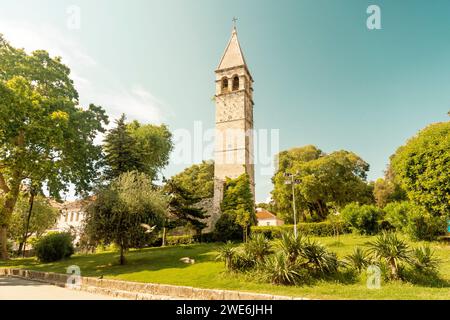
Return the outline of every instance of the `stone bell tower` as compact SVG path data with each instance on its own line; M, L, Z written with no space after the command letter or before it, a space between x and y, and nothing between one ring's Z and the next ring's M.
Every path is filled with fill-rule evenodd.
M224 184L226 177L235 179L245 172L249 175L253 197L255 194L254 171L253 144L253 81L244 58L238 39L236 27L234 27L229 41L215 74L216 92L215 96L216 114L215 156L214 203L214 212L211 218L213 226L220 215L220 205L223 198Z

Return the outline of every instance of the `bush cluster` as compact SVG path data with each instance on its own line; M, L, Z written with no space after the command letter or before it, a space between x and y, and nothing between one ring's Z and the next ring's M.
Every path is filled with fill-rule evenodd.
M231 272L243 272L258 279L262 279L272 284L291 285L309 284L313 279L333 279L340 275L350 275L354 277L364 272L368 267L373 265L378 266L387 280L405 280L415 282L418 274L423 278L437 279L439 260L434 256L434 252L428 247L422 247L411 249L405 241L398 237L395 233L383 231L373 242L368 243L368 250L357 247L352 254L346 256L342 261L338 260L337 255L333 252L329 251L327 247L305 236L295 237L292 232L282 232L279 239L274 242L268 240L263 233L253 234L248 242L239 246L229 242L218 250L217 260L223 261L227 270Z
M310 236L318 236L322 237L329 236L334 236L335 234L336 225L334 225L328 221L323 222L307 223L301 223L297 224L297 229L299 234ZM293 225L284 225L280 226L255 226L251 227L251 234L264 234L265 237L269 239L275 239L280 238L283 232L289 232L293 230ZM337 227L338 227L341 233L347 233L351 230L343 223L339 222Z
M70 233L50 233L37 241L34 248L36 252L37 258L42 262L52 262L67 258L68 258L74 253L73 238Z
M425 209L410 202L405 201L403 202L396 202L390 203L384 208L385 216L385 220L391 224L397 231L401 231L409 236L414 240L424 240L431 241L436 239L440 235L444 235L446 228L446 221L445 217L439 217L433 216L426 211Z

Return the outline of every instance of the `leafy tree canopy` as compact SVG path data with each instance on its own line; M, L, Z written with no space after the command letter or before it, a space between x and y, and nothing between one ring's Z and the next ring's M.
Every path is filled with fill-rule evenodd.
M204 198L209 198L213 197L214 189L214 162L210 161L204 161L200 164L195 164L176 175L171 178L174 183L197 197Z
M169 214L167 226L172 227L185 226L189 226L196 230L199 235L202 229L204 229L207 225L204 220L208 217L205 211L200 207L198 205L202 198L197 197L190 192L176 184L173 180L169 180L164 187L164 193L168 196L169 200L168 212Z
M242 227L244 240L246 242L249 226L256 224L256 217L254 200L250 185L250 180L248 174L243 174L235 179L227 178L225 182L224 195L221 205L221 210L223 215L233 217L236 224Z
M105 244L114 243L120 248L120 261L122 265L125 262L124 257L124 252L130 248L143 246L149 239L145 229L142 225L161 227L165 218L168 202L166 197L158 190L154 190L152 182L146 174L133 171L121 175L108 186L98 192L95 200L88 206L85 222L85 232L89 235L91 239Z
M433 124L420 131L417 135L407 141L405 145L398 148L396 152L391 158L391 165L396 179L407 193L408 197L417 204L422 206L433 215L438 216L448 215L450 211L450 122L442 122Z
M46 51L40 50L27 54L24 50L14 48L0 34L0 188L5 196L4 203L0 212L0 258L7 258L6 234L15 205L18 198L21 185L26 179L38 184L45 183L52 197L58 198L61 190L66 190L71 183L79 194L91 188L91 184L97 174L101 148L93 143L98 133L104 131L103 125L107 123L107 117L101 107L92 104L87 108L80 107L77 93L70 78L70 69L61 62L60 57L52 58Z
M28 237L34 234L38 237L54 226L59 215L59 211L51 205L46 197L42 195L38 195L34 199L30 221L27 234L24 237ZM11 224L9 232L11 238L18 242L22 242L26 231L27 218L29 213L29 196L21 195L19 198L11 219Z
M272 179L274 186L272 197L276 207L276 211L288 222L292 222L293 218L292 199L292 185L286 183L285 173L295 174L296 185L294 184L297 211L305 221L307 212L315 220L325 220L331 207L340 208L351 202L369 203L373 202L372 187L367 183L366 179L369 166L366 162L354 153L343 150L334 152L330 154L326 154L316 147L311 145L280 152L278 156L279 169Z
M111 181L124 173L132 171L137 171L145 173L150 177L152 181L156 179L158 172L168 164L170 153L173 148L172 135L165 125L158 126L149 124L146 125L140 124L137 120L127 124L124 113L116 122L116 127L110 130L106 136L104 142L104 146L105 158L107 167L105 171L106 178Z

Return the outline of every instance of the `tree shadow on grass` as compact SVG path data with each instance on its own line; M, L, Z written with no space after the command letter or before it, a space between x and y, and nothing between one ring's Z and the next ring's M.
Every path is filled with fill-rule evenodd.
M184 263L180 259L184 257L188 257L195 260L195 264L214 261L215 256L214 252L218 247L218 245L212 244L202 244L198 245L173 246L130 250L126 255L126 265L121 265L118 263L119 259L119 252L105 252L93 254L76 255L68 259L52 263L41 263L34 258L18 259L10 260L1 264L0 267L20 268L41 271L61 273L65 273L68 266L75 265L80 266L82 276L100 277L98 276L112 277L145 271L157 271L167 269L184 269L193 265Z

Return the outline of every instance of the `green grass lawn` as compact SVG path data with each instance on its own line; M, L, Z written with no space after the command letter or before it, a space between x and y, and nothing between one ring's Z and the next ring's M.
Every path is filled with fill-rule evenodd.
M148 282L191 286L195 287L237 290L324 299L450 299L450 245L437 243L431 244L437 255L441 259L440 272L441 281L433 285L420 285L403 282L386 283L382 282L381 290L367 289L364 279L350 283L320 280L313 285L298 287L276 286L252 280L244 275L229 274L225 272L223 263L215 261L216 251L220 244L202 244L172 247L143 249L130 251L127 255L127 264L123 266L118 265L118 254L114 252L109 252L87 255L75 255L70 259L54 263L43 264L32 258L24 259L16 259L0 263L0 267L6 267L25 268L31 270L65 273L66 268L71 265L78 265L81 269L82 275L98 277L102 275L106 278L142 282ZM367 241L371 241L375 237L370 237L351 235L342 235L338 244L335 238L315 238L325 244L341 258L352 252L356 245L364 246ZM196 259L196 263L192 265L183 264L179 259L186 256ZM421 243L412 243L411 246L417 246Z

